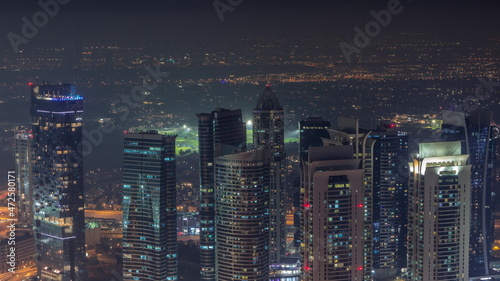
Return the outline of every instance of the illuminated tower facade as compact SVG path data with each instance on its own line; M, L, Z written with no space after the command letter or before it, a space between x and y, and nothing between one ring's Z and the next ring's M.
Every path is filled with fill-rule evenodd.
M215 161L215 198L216 222L215 226L216 236L216 281L222 281L248 280L253 281L269 281L269 262L268 258L269 244L269 157L267 148L261 147L250 151L218 157Z
M215 263L215 173L214 166L215 158L220 156L234 153L244 151L246 147L246 125L243 123L241 110L217 109L210 113L197 114L198 120L200 181L200 249L201 281L215 281L216 272Z
M408 237L408 271L407 280L416 281L469 281L469 241L471 217L471 195L471 166L467 165L468 155L461 155L461 142L420 143L419 152L409 164L410 174L409 184Z
M406 240L407 236L408 174L407 170L408 160L408 134L400 131L383 130L371 132L369 137L375 141L373 153L373 262L374 276L378 278L386 278L395 277L401 269L406 268Z
M177 135L162 135L154 131L144 133L135 133L125 134L123 180L123 280L131 281L135 280L164 281L178 279L177 242L176 178L175 140Z
M34 223L36 242L38 275L41 280L65 281L86 280L85 265L85 232L84 209L83 170L81 157L83 98L77 94L75 86L66 84L58 85L41 84L31 86L31 113L33 125L33 151L32 158Z
M281 258L285 255L286 247L286 239L285 220L286 216L285 201L285 184L284 161L285 157L284 142L284 111L275 95L268 84L265 89L258 98L256 107L253 111L253 143L255 148L260 147L264 147L268 149L270 153L270 210L269 253L270 263L279 263Z
M309 148L307 161L302 161L301 169L302 189L303 196L302 245L301 257L303 268L302 281L321 281L332 280L341 281L364 280L365 271L364 244L365 213L363 176L364 172L361 166L361 160L353 157L353 146L349 145L314 147Z
M330 136L329 138L322 138L325 146L338 146L345 145L352 146L353 154L353 158L361 160L360 167L363 172L363 229L363 242L362 246L363 250L363 264L362 269L365 280L370 280L373 274L372 270L373 256L373 198L374 156L375 140L369 136L373 131L361 129L359 125L359 120L350 118L339 117L337 126L339 130L328 129Z
M32 182L32 149L33 135L31 132L23 131L18 131L15 136L15 156L17 180L17 193L18 215L18 226L25 228L32 228L33 224L33 202L31 182Z

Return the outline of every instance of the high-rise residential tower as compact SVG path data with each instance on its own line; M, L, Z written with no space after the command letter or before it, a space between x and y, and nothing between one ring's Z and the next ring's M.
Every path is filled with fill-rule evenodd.
M84 209L83 170L81 157L83 98L77 94L75 86L66 84L58 85L41 84L31 86L31 113L33 125L33 148L32 158L34 223L36 242L38 275L41 280L67 281L86 280L85 259L85 232Z
M286 250L286 239L285 220L286 216L285 203L285 183L284 162L285 158L284 139L284 111L275 95L268 84L265 89L258 98L256 107L253 111L253 143L255 148L263 146L268 149L270 153L270 207L269 255L270 263L279 263Z
M374 276L378 278L388 278L396 276L401 269L406 268L407 211L408 174L407 170L408 162L408 134L404 132L393 130L382 130L370 132L369 137L375 141L373 152L373 262Z
M337 146L310 147L308 153L308 159L302 161L301 174L304 213L302 223L302 246L301 257L303 269L302 281L323 281L332 280L341 281L364 280L365 264L364 249L365 205L363 176L364 172L361 166L361 160L353 157L353 145L339 145Z
M215 198L216 222L215 226L216 238L216 281L248 280L253 281L269 281L269 263L268 256L269 241L269 152L264 146L250 151L218 157L215 161Z
M360 167L363 171L363 209L364 213L363 222L363 272L365 281L371 279L373 274L372 269L372 262L373 246L372 242L373 230L373 180L374 146L376 141L370 137L371 131L360 128L359 124L359 120L350 118L338 117L338 130L327 129L331 137L322 139L325 146L333 146L348 145L353 147L353 159L361 159Z
M331 125L330 121L325 120L319 117L309 117L300 121L299 122L299 154L300 158L307 159L307 155L309 147L314 147L323 146L322 138L328 138L329 136L327 129L330 129Z
M200 249L201 281L215 281L216 270L215 265L215 176L214 164L216 157L244 151L246 148L246 126L242 119L242 115L241 110L217 109L210 113L197 114L198 120L200 181Z
M177 242L176 178L175 140L177 135L162 135L154 131L125 134L123 177L123 281L144 280L153 281L178 279Z
M33 199L31 182L32 184L32 151L33 133L26 131L18 131L15 135L15 156L17 180L17 188L18 220L17 225L24 228L31 229L33 225Z
M416 281L469 281L469 239L471 219L470 215L471 193L471 166L467 164L468 155L461 155L461 142L451 142L423 143L419 144L419 154L415 155L410 165L408 225L408 271L407 280Z
M495 158L496 143L498 136L498 128L492 124L492 113L487 111L480 111L474 112L468 116L461 112L443 111L443 118L444 123L442 127L444 140L451 141L460 141L462 144L462 154L470 155L468 164L472 165L471 180L471 221L469 263L469 273L471 277L478 276L484 276L490 274L488 267L494 240L494 219L493 212L495 208L494 204Z

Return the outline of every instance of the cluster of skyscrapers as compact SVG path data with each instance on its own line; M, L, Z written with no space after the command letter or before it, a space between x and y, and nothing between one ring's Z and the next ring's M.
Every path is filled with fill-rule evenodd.
M297 241L300 246L301 281L344 281L379 279L400 275L408 280L437 281L469 280L469 276L488 276L493 234L494 155L496 143L491 114L482 113L470 114L444 112L444 123L439 141L421 143L417 154L410 155L408 134L386 126L371 130L361 129L358 120L339 117L337 129L332 129L330 122L317 117L299 121L300 197L297 215L299 219ZM283 263L286 252L285 216L286 212L284 110L268 84L259 97L253 113L253 144L247 149L247 129L240 110L216 109L210 113L197 114L198 122L200 180L200 260L202 281L231 281L238 280L269 281L270 265ZM40 280L88 280L85 265L85 238L82 150L82 128L83 98L77 94L74 85L32 85L32 131L16 134L16 161L19 191L19 225L32 230L36 245L36 261ZM123 182L123 280L178 280L175 135L163 135L155 131L128 133L124 135Z
M211 113L198 115L200 158L200 187L201 191L200 222L201 277L202 281L217 280L269 280L269 263L278 263L285 254L285 187L284 162L285 158L284 145L284 111L271 89L269 84L259 97L253 113L253 148L246 151L246 125L242 118L241 110L216 109Z

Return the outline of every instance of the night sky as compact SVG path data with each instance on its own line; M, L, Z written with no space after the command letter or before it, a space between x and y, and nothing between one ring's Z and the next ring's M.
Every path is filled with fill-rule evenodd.
M123 1L71 0L68 4L62 5L60 11L41 31L46 37L60 37L72 32L76 26L80 27L83 36L137 35L194 36L203 35L224 36L265 35L273 36L286 35L308 36L312 35L337 37L350 36L354 26L362 26L372 19L369 11L386 9L388 1L268 1L242 0L240 4L234 7L234 11L224 13L224 22L220 21L212 1L207 0L171 1L150 0L140 1L127 0ZM496 33L500 24L498 13L500 5L498 1L414 1L402 0L400 5L404 8L401 14L394 16L390 25L383 29L383 33L409 31L429 32L438 30L449 33L461 32ZM0 33L19 32L22 24L21 17L25 16L29 18L40 9L36 1L3 0L0 9Z

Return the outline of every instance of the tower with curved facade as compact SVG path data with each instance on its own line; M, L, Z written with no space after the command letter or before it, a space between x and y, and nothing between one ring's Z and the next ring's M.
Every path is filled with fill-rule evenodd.
M242 114L240 109L232 110L219 108L209 113L205 113L197 114L198 122L199 158L200 178L200 261L201 269L200 273L202 281L215 281L216 270L215 265L215 175L214 164L215 158L221 156L243 151L246 149L246 126L242 120Z
M245 280L252 281L269 281L269 275L268 245L269 233L269 156L267 148L262 147L245 152L218 157L215 161L215 211L216 221L215 226L216 238L216 280L221 281Z

